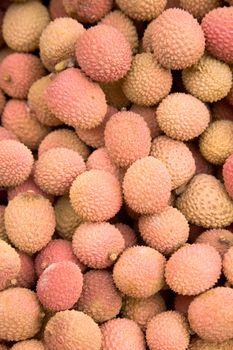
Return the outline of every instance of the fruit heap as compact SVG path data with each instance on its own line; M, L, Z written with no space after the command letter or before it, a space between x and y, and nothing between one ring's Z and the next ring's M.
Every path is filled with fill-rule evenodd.
M233 350L233 37L233 1L207 0L1 0L0 5L0 350Z

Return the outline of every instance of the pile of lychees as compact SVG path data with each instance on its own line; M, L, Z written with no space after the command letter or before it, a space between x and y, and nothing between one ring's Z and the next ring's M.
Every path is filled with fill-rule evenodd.
M233 350L233 0L0 0L0 318L0 350Z

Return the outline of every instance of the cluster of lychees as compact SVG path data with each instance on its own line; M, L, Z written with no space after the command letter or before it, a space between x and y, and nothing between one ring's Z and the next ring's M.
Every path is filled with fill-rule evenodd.
M0 350L233 350L233 22L233 0L0 0Z

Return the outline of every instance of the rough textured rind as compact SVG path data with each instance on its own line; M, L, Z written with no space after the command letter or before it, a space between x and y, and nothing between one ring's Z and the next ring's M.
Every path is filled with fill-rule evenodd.
M199 140L199 148L201 153L207 161L216 165L222 165L226 160L233 152L233 121L225 120L218 120L211 123L201 136Z
M153 54L152 41L152 35L154 31L154 27L155 29L157 25L157 23L155 19L150 22L149 23L144 31L142 41L142 48L143 52L152 52Z
M211 343L206 341L199 338L193 338L190 343L188 350L231 350L233 345L233 340L225 341L220 343L218 342L211 342Z
M27 179L30 174L32 168L33 162L33 157L31 152L26 146L19 142L14 140L4 140L0 142L0 161L1 165L0 170L0 186L7 187L16 186L22 183Z
M1 126L0 127L0 141L7 140L18 140L17 136L15 135L14 134L14 133Z
M161 131L158 125L157 121L156 108L154 107L146 107L133 104L129 111L131 111L140 115L141 115L146 122L150 130L151 136L152 139L160 135Z
M190 337L189 333L188 324L185 318L176 311L166 311L155 316L148 324L146 332L146 339L150 350L166 350L171 349L182 350L186 350L188 346Z
M7 341L18 341L27 339L33 337L40 329L42 321L43 316L41 308L36 296L34 292L28 289L22 288L16 287L18 288L11 288L4 291L0 292L0 338Z
M150 131L146 123L142 117L135 113L131 112L124 111L115 114L107 123L105 130L105 144L108 153L110 157L115 164L120 167L126 167L130 165L138 159L142 158L148 155L151 147L151 142Z
M169 94L172 84L172 75L170 71L160 66L153 55L150 53L142 53L136 55L133 59L132 63L131 68L125 79L123 86L123 91L128 99L132 102L139 105L147 106L151 106L156 104Z
M45 74L45 70L40 60L37 56L31 54L25 53L12 53L5 58L2 62L0 66L0 87L5 93L11 97L16 98L23 99L27 98L28 91L33 83L40 78Z
M49 8L50 16L53 20L60 17L67 17L67 14L63 5L63 0L51 0L49 4Z
M141 246L137 246L126 249L115 264L113 270L113 275L114 281L118 289L123 293L128 296L139 298L146 298L151 296L157 292L163 287L164 281L164 277L165 259L162 254L155 250L149 247Z
M40 57L45 67L50 71L56 70L56 65L63 61L68 60L75 61L75 43L81 36L85 31L83 25L79 23L75 20L71 18L63 17L64 18L59 18L49 23L49 25L45 28L40 37Z
M205 46L205 41L204 34L197 20L193 18L193 16L187 12L181 9L173 8L175 9L169 9L163 12L156 20L153 26L152 36L152 48L156 58L160 64L169 69L183 69L191 66L197 62L200 59L204 52Z
M118 10L114 10L105 16L101 21L102 24L109 25L117 29L118 30L125 36L129 43L131 47L133 53L137 52L139 44L139 40L136 28L132 20L123 13L122 11Z
M188 318L190 325L194 332L204 340L211 342L221 342L232 339L233 329L233 311L231 307L231 303L233 302L233 289L226 287L218 287L210 290L196 297L191 303L189 307L188 314Z
M94 80L104 82L110 82L118 80L125 76L130 68L132 57L132 53L130 45L125 36L117 29L111 26L103 24L99 24L99 25L89 28L77 41L75 54L77 61L83 71Z
M2 240L6 242L8 241L8 239L5 227L4 218L5 208L7 208L3 205L0 205L0 240Z
M166 5L166 1L164 0L143 0L145 1L137 0L116 0L117 5L119 6L121 10L127 14L130 17L136 20L141 21L149 21L157 17L161 14L164 9Z
M113 5L113 0L99 0L98 3L94 2L91 0L85 0L83 3L83 0L63 0L63 4L68 14L76 18L80 21L86 23L93 23L98 21L108 13L111 9Z
M22 52L31 52L39 47L39 39L43 30L48 24L50 20L49 15L47 8L37 1L30 1L24 4L13 4L9 6L5 15L3 23L3 36L5 41L10 48L17 51Z
M107 112L101 124L94 128L88 130L88 129L75 128L76 133L78 136L85 144L90 146L94 148L98 148L103 147L105 143L104 138L104 132L106 125L106 124L111 117L113 115L117 113L118 111L115 107L109 106L107 108Z
M68 261L74 263L79 267L82 272L85 270L85 266L80 262L74 254L72 250L72 247L71 242L61 239L53 239L39 252L35 259L35 267L37 275L40 276L46 268L47 269L51 264L60 263L58 262Z
M233 235L231 231L224 229L213 229L211 230L207 230L200 234L196 240L197 243L207 243L212 246L218 251L222 258L225 254L233 244Z
M54 232L55 226L55 217L53 208L50 202L39 194L31 193L21 193L8 203L8 205L5 210L5 225L8 236L10 240L17 248L26 253L32 254L42 249L50 240Z
M161 212L168 204L171 192L171 178L165 165L159 160L152 157L145 157L134 162L127 170L123 181L123 191L125 200L128 206L136 212L142 214L152 214Z
M120 172L119 168L112 162L109 156L105 147L100 147L91 154L86 162L87 170L95 169L102 170L109 172L113 175L119 178L120 174L119 172Z
M140 216L138 224L140 233L144 241L151 247L157 250L163 254L171 254L181 246L185 244L188 239L189 235L189 226L187 221L184 215L180 211L175 208L167 206L160 214L152 215Z
M54 115L68 125L75 127L80 127L84 129L90 129L96 127L102 122L107 111L107 106L104 93L101 89L99 85L87 79L79 69L69 68L57 75L51 82L46 91L46 101L49 108Z
M102 340L102 350L119 350L117 349L126 350L130 349L139 350L145 350L146 348L144 336L138 325L134 321L123 318L117 318L107 322L101 326Z
M233 203L224 188L220 181L211 175L199 174L194 177L189 184L186 189L177 200L176 203L177 208L186 216L186 218L190 223L207 228L218 228L225 227L233 222Z
M52 148L40 156L35 166L34 179L37 185L44 191L51 194L56 195L63 195L69 192L70 187L72 183L76 178L79 175L85 171L86 167L83 159L79 153L67 148L61 147Z
M33 258L26 254L22 252L17 250L20 260L20 269L19 273L17 277L17 285L18 287L29 288L29 289L33 287L35 283L36 279L35 269L34 266L34 262Z
M190 140L200 135L207 127L210 120L210 113L207 107L199 100L193 96L188 94L182 93L172 93L165 98L159 105L156 111L157 117L157 121L160 128L164 131L167 136L177 140L184 141Z
M4 241L0 239L0 291L1 291L9 287L14 284L19 273L20 269L20 259L18 254L14 248Z
M44 271L40 276L38 280L36 290L38 298L45 309L57 312L60 311L72 308L79 298L81 294L83 283L83 277L81 271L78 266L74 263L70 261L63 261L54 263L47 267Z
M49 128L41 124L37 119L34 114L29 111L26 101L22 101L14 99L12 99L7 102L2 115L2 124L5 128L9 130L15 134L19 140L21 142L31 150L36 150L42 140L49 132Z
M229 92L231 88L232 82L232 73L230 67L225 63L205 54L195 65L182 71L182 77L183 83L187 91L204 102L215 102L225 97Z
M45 94L46 90L49 85L51 80L49 75L46 76L41 78L35 81L31 86L28 95L28 105L30 109L30 110L34 112L37 119L43 124L49 126L57 126L62 124L62 122L53 115L48 108L45 98Z
M191 179L194 174L196 169L195 162L191 152L187 146L182 142L174 140L165 136L161 136L154 139L152 143L151 151L150 155L162 161L168 170L171 177L172 185L172 190L186 183Z
M122 203L122 196L120 184L116 177L110 173L103 170L97 170L93 169L85 172L77 177L70 189L70 196L71 204L75 211L82 220L98 222L108 220L116 215L116 213L120 210Z
M231 155L231 156L227 158L223 166L223 171L224 184L227 191L229 195L233 198L233 155Z
M81 218L76 213L71 205L70 200L68 195L64 195L57 200L54 206L55 213L56 219L56 231L59 235L60 236L65 239L72 240L73 235L77 227L83 222Z
M84 276L84 280L82 292L77 304L78 310L82 311L91 317L97 322L104 322L111 319L115 317L119 314L122 304L122 300L121 296L119 292L116 288L113 281L112 274L107 271L96 270L87 272Z
M197 243L192 245L186 245L182 247L171 256L166 265L165 272L166 281L170 288L178 294L187 295L197 295L214 286L220 276L221 272L222 263L220 255L211 245Z
M232 41L233 37L232 33L233 29L233 24L232 20L233 14L233 7L222 7L224 8L219 7L219 8L214 9L208 13L206 15L202 21L201 25L205 35L206 43L206 47L209 52L217 58L224 61L228 63L233 63L233 45Z
M166 306L164 300L161 295L157 293L157 294L151 296L147 298L137 298L125 297L123 301L122 316L131 319L137 323L143 331L145 331L148 323L153 317L162 312L166 310Z
M115 226L105 222L100 223L85 223L80 225L76 230L73 236L72 245L74 254L80 259L80 261L89 267L97 269L100 269L108 267L112 265L125 248L125 242L123 237L120 232Z
M11 349L14 350L46 350L43 343L40 341L33 339L30 340L22 341L15 344L13 346Z
M221 5L220 2L220 0L179 0L180 7L189 12L195 17L198 19L200 19L202 18L208 13L215 8L216 8Z
M86 160L90 152L89 148L79 139L73 130L65 129L58 129L53 131L43 139L39 147L38 152L39 156L40 156L45 152L52 148L60 147L70 149L77 152Z
M99 328L97 324L87 315L81 312L73 310L68 311L57 312L48 322L45 329L44 335L45 345L51 350L94 350L100 350L101 346L101 333Z
M121 223L116 223L115 226L120 232L122 235L125 241L125 248L128 248L137 244L137 236L135 231L129 226L125 224Z
M233 247L231 247L225 254L223 260L223 271L225 276L230 284L233 285Z

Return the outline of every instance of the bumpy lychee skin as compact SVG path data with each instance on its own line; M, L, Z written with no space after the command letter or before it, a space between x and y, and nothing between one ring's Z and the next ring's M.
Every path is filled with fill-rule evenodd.
M115 317L119 314L122 304L122 299L119 292L116 288L113 281L112 274L107 271L96 270L87 272L84 276L84 280L82 292L77 304L78 310L82 311L87 314L91 317L97 322L104 322L111 319Z
M137 298L125 297L123 301L122 315L127 318L131 319L137 323L143 331L145 331L148 323L153 317L162 312L166 310L165 302L161 295L157 293L157 294L151 296L147 298Z
M82 219L76 213L71 205L70 200L68 195L64 195L57 200L54 206L55 213L56 219L56 231L59 235L61 237L68 240L71 240L76 228L82 223Z
M123 237L125 242L125 248L128 248L133 246L137 244L137 236L135 231L129 226L125 224L121 223L116 223L115 225L118 230L119 230Z
M111 26L103 24L98 25L90 28L77 40L76 49L76 58L82 70L94 80L104 82L110 82L118 80L124 77L130 68L132 57L132 53L130 45L125 36L115 28Z
M104 93L101 89L99 85L87 79L79 69L69 68L58 74L51 82L46 91L46 100L48 107L54 115L68 125L85 129L90 129L96 127L102 122L107 111L107 106Z
M101 124L94 128L90 129L86 129L76 128L76 133L78 136L85 144L90 146L94 148L98 148L103 147L105 143L104 138L104 133L106 125L106 124L113 114L115 114L119 111L114 107L110 106L107 107L107 112Z
M51 194L58 195L62 195L68 193L70 187L75 178L86 170L85 164L83 158L79 154L79 153L69 149L61 147L57 147L49 150L41 155L36 163L35 168L34 179L38 186L44 191Z
M19 256L14 248L9 245L9 244L2 240L0 240L0 259L1 263L0 268L0 291L1 291L12 285L16 284L16 279L19 273L20 269L20 260Z
M99 328L97 324L87 315L81 312L73 310L68 310L56 313L49 321L46 326L44 334L45 345L52 350L73 350L77 349L84 350L100 350L101 346L101 333Z
M59 18L49 23L49 24L44 30L40 38L40 56L43 63L46 68L50 71L56 70L56 65L64 61L68 60L75 61L75 43L79 38L85 31L83 25L79 23L74 19L65 17L66 18ZM66 29L64 32L64 27Z
M38 79L42 77L46 73L40 60L37 56L31 54L23 53L12 53L6 57L3 61L0 66L0 87L5 93L11 97L16 98L22 99L27 97L28 92L32 84Z
M31 171L33 163L33 157L31 152L26 146L19 142L14 140L4 140L0 142L0 162L2 165L0 168L0 186L7 187L16 186L24 182L28 177Z
M53 196L42 191L35 183L32 176L30 175L27 179L26 181L25 181L21 184L17 186L8 188L7 194L8 200L9 201L11 200L19 194L25 192L30 192L30 191L41 195L46 198L50 200L51 204L53 201Z
M155 107L148 107L136 105L135 104L130 108L130 112L131 111L140 115L141 115L146 122L150 130L151 136L152 139L160 135L161 131L158 125Z
M207 161L216 165L222 165L226 160L233 152L233 121L225 120L218 120L211 123L201 136L199 140L199 147L202 154Z
M231 247L225 254L223 260L223 271L225 276L230 284L233 285L233 247Z
M218 342L209 342L199 338L193 338L191 341L188 349L191 350L231 350L231 349L233 345L233 340L225 341L220 343Z
M18 254L20 259L20 269L19 273L17 277L17 286L20 287L27 288L29 289L33 287L35 283L36 279L36 275L34 265L34 261L32 257L20 251L17 251Z
M172 93L165 98L159 105L156 112L159 126L162 130L167 136L177 140L184 141L190 140L200 135L207 127L210 120L210 113L207 107L203 103L193 96L183 93Z
M135 56L132 62L131 68L125 79L123 86L123 90L127 98L132 102L140 105L147 106L151 106L157 104L161 100L168 95L171 89L172 83L172 76L170 71L160 66L153 55L150 53L140 53Z
M146 347L143 333L140 329L138 325L134 321L124 318L117 318L107 322L101 326L102 340L102 350L116 350L120 349L122 350L126 350L130 348L137 350L145 350Z
M130 165L137 160L148 155L151 147L151 142L150 131L146 123L142 117L135 113L123 111L115 114L107 123L105 130L105 145L107 149L109 155L112 160L117 166L122 167L126 167Z
M128 296L139 298L146 298L151 296L157 292L163 287L164 281L164 273L165 259L162 254L155 250L149 247L141 246L137 246L126 249L115 264L114 266L113 273L114 282L119 290Z
M35 339L30 339L32 340L28 340L15 343L11 349L16 350L46 350L43 343L42 342Z
M17 136L12 132L1 126L0 127L0 141L7 140L18 140Z
M176 294L175 296L174 303L174 307L175 311L176 311L182 314L187 315L189 306L192 301L195 297L196 296L191 296Z
M195 162L191 152L186 145L182 142L174 140L165 136L161 136L154 139L152 143L152 146L150 155L160 160L164 163L168 170L171 177L172 183L172 190L186 183L191 179L194 174L196 169Z
M63 0L63 4L68 14L73 16L74 17L78 19L76 20L86 23L93 23L98 21L108 13L111 9L113 4L113 0L102 0L98 1L98 3L91 1L93 0L88 0L84 2L81 0Z
M63 4L63 0L51 0L49 4L49 8L50 16L53 20L57 18L63 17L67 17L67 13L66 12Z
M73 237L72 243L73 251L80 261L89 267L99 269L105 268L112 265L125 248L125 242L123 237L120 232L115 226L105 222L100 223L85 223L80 225L76 230Z
M233 311L231 307L231 304L233 300L233 289L226 287L218 287L210 290L196 297L191 303L189 307L188 313L188 317L190 325L193 331L200 337L204 340L211 342L221 342L232 339L233 329Z
M182 212L190 223L207 228L218 228L225 227L233 222L233 204L228 195L221 182L211 175L199 174L194 177L188 185L186 189L177 200L176 203L177 208Z
M87 169L88 170L94 169L103 170L109 172L113 175L119 178L119 169L111 160L109 156L105 147L101 147L94 151L89 157L86 163Z
M204 243L208 244L212 246L218 251L222 258L225 254L233 244L233 235L231 231L224 229L213 229L211 230L207 230L200 234L196 240L197 243Z
M5 209L6 207L4 205L0 205L0 240L2 240L6 242L8 242L8 239L5 227L4 217Z
M16 51L23 52L32 52L39 47L39 39L43 30L48 24L50 20L48 11L46 7L42 5L39 1L29 1L24 4L13 4L9 6L5 15L3 23L3 36L5 41L10 48Z
M212 10L220 6L220 0L179 0L180 6L180 7L189 12L195 17L198 19L200 19L202 18L208 13ZM202 29L204 29L203 26Z
M114 217L121 207L122 203L122 196L120 184L116 177L110 173L103 170L97 170L93 169L78 176L71 186L70 195L71 204L79 217L85 221L89 221L100 222Z
M124 79L120 79L120 80L109 83L100 83L100 85L105 94L106 98L108 104L115 107L115 108L120 109L129 106L130 102L125 95L122 89L122 84L123 86Z
M223 172L224 184L227 191L229 195L233 198L233 155L229 156L231 157L228 157L224 164L223 168Z
M227 96L231 88L232 82L232 73L230 67L225 63L216 59L209 55L205 54L195 65L182 71L182 77L183 83L187 91L204 102L214 102L218 101Z
M38 298L45 309L57 312L60 311L72 308L79 298L81 294L83 283L83 277L81 271L77 265L70 261L63 261L56 263L52 264L47 268L44 271L39 278L36 289Z
M40 329L42 321L43 316L41 308L38 300L35 293L28 289L22 288L16 287L18 288L11 288L1 292L0 295L0 338L7 341L18 341L28 339L33 337Z
M31 86L28 95L28 106L31 111L35 113L36 118L44 125L49 126L57 126L62 124L62 122L53 115L48 108L47 104L45 100L45 93L47 88L50 83L50 77L51 76L47 75L35 81Z
M112 11L103 18L101 22L102 24L109 25L115 28L121 32L126 38L131 46L132 52L137 52L138 47L139 45L139 41L137 31L135 26L132 20L128 17L121 11L117 10L113 10L115 11Z
M166 68L171 69L183 69L191 66L197 62L200 59L204 52L205 46L205 41L204 34L197 20L189 13L181 9L175 9L169 9L163 12L156 20L153 26L152 39L152 48L155 56L159 63Z
M232 38L233 22L232 24L233 8L231 7L222 7L224 8L219 7L207 13L203 20L201 25L205 35L206 43L206 47L209 52L217 58L224 61L228 63L233 63L233 49Z
M130 17L136 20L143 21L149 21L157 17L161 14L164 9L166 5L166 1L164 0L158 0L160 1L154 0L146 0L142 2L143 1L137 0L136 1L130 0L131 1L123 0L117 0L116 2L120 9L124 12Z
M77 264L80 269L83 272L85 269L84 265L80 262L74 254L72 250L72 247L71 242L61 239L54 239L49 242L38 254L35 259L35 267L37 275L40 276L44 271L46 269L52 264L58 263L60 262L67 261Z
M142 48L143 52L153 52L152 43L152 35L154 31L154 27L156 27L157 23L155 19L150 22L149 23L144 31L142 41Z
M175 311L167 311L161 313L154 317L152 319L148 324L146 332L146 339L150 350L165 350L170 349L183 350L187 349L189 342L190 335L189 334L188 324L184 317Z
M86 160L90 152L89 148L78 138L74 131L67 129L61 128L63 129L58 129L51 132L43 139L39 147L38 151L39 157L45 152L51 149L52 148L60 147L65 148L67 148L79 153L82 157Z
M171 192L171 178L165 165L159 160L152 157L146 157L138 160L128 168L123 181L123 191L125 200L128 206L136 212L142 214L152 214L161 212L168 204Z
M8 237L15 247L24 252L30 254L32 254L42 249L50 240L54 232L55 226L55 217L53 208L50 202L39 194L31 193L21 193L8 203L5 212L5 224Z
M213 247L206 244L199 244L198 243L191 245L186 245L173 254L168 261L166 266L165 273L166 281L170 288L179 294L186 295L197 295L214 286L221 274L221 258L218 252Z
M26 101L22 101L14 99L12 99L7 102L2 115L2 125L7 129L13 132L18 138L22 143L32 150L36 150L42 140L48 133L49 129L41 124L37 119L34 114L29 111Z
M187 221L184 215L180 211L175 208L167 206L160 214L141 216L139 219L139 230L144 241L151 247L157 250L163 254L168 254L172 253L176 250L181 246L185 244L188 239L189 233L189 226Z

